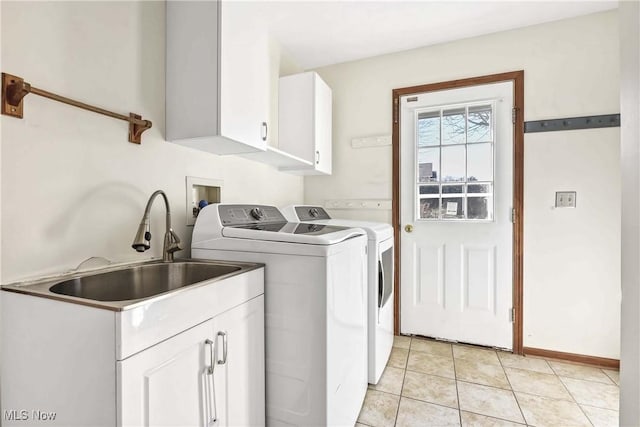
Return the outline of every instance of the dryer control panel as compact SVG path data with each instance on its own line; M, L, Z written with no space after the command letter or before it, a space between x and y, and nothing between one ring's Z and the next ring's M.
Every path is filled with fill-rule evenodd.
M299 221L306 221L321 220L332 219L329 215L325 210L325 209L319 206L298 206L295 207L297 218L298 216Z
M243 225L259 223L282 223L287 221L279 210L275 206L257 205L223 205L218 205L218 211L222 225L226 226Z

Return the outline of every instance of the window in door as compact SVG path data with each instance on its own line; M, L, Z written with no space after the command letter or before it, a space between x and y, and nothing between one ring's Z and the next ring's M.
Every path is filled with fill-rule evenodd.
M494 184L494 103L484 102L416 110L416 182L417 220L461 221L492 221L494 208L493 196Z

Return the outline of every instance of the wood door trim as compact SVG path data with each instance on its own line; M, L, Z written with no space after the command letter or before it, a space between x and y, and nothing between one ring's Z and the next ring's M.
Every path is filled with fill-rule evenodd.
M400 331L400 238L401 234L400 213L400 115L399 100L401 96L508 81L512 81L514 85L514 106L516 114L514 128L514 150L513 205L515 212L513 231L513 307L515 311L513 330L513 353L518 354L523 354L523 237L524 145L524 70L517 71L422 85L393 89L392 95L392 222L394 229L394 280L396 284L394 299L394 328L396 336Z
M601 367L616 369L619 369L620 364L620 360L608 358L578 354L542 349L536 348L524 347L524 354L527 355L546 358L556 359L569 361Z

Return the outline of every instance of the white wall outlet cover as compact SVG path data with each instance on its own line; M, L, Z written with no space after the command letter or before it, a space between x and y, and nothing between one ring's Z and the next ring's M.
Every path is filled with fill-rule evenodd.
M555 207L558 208L576 208L576 199L577 193L574 191L563 191L561 192L556 192Z

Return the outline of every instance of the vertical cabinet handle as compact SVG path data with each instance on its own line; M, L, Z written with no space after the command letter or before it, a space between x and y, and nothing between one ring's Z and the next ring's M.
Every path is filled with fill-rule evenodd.
M268 131L268 126L267 122L262 122L262 133L261 131L262 139L263 141L267 141Z
M209 347L209 359L210 363L206 370L208 381L205 386L206 392L209 395L205 406L206 410L206 427L215 427L218 423L217 410L215 386L214 367L215 366L214 361L215 343L210 339L205 340L205 345Z
M209 375L213 375L214 371L214 354L215 350L214 346L214 342L208 339L205 341L205 345L209 346L210 350L210 362L208 367L207 368L207 374Z
M320 152L318 151L316 151L316 164L319 164L320 160Z
M217 364L222 365L226 364L227 360L227 336L226 332L219 331L217 334L216 340L218 340L221 336L222 338L222 343L223 349L222 351L223 355L221 360L217 355L217 351L216 349L216 354Z

